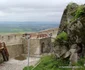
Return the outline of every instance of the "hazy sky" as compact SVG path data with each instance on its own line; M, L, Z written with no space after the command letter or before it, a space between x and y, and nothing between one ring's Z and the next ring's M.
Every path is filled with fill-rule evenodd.
M0 21L46 21L59 22L64 9L65 9L66 5L70 2L75 2L79 4L84 4L85 2L85 0L0 0Z

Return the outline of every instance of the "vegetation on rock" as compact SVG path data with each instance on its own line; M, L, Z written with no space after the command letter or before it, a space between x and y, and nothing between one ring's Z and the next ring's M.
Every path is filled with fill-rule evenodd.
M58 35L56 39L58 40L62 40L67 41L68 39L68 34L67 33L63 31L64 32L62 32Z
M67 51L71 49L72 48L74 48L78 51L77 52L78 55L77 55L79 58L80 59L75 59L73 60L77 60L79 61L75 64L73 65L76 66L82 66L82 68L76 69L74 70L84 70L85 69L84 65L85 61L85 58L80 58L82 57L84 57L85 55L85 33L84 35L85 31L84 33L85 29L85 23L84 25L85 21L84 18L85 20L85 5L78 5L74 3L70 3L66 8L64 11L61 21L62 21L60 24L59 28L58 35L56 38L55 43L54 41L54 45L55 47L56 45L55 50L61 50L59 52L55 52L55 54L56 54L61 53L59 54L60 56L62 51L63 52L65 49L66 51L64 52L69 52ZM71 45L73 45L76 44L77 45L76 48L75 48L76 47ZM63 47L65 46L65 47L64 49L60 49ZM68 46L70 48L66 49ZM79 46L79 50L78 48ZM65 54L67 53L63 53ZM61 56L60 58L62 58ZM67 70L69 70L68 68ZM60 48L57 48L58 47ZM57 55L56 56L57 58Z
M73 17L71 20L71 24L73 22L80 17L85 14L85 9L84 11L85 7L83 5L79 5L81 6L78 6L75 10L71 12L71 14Z
M79 6L75 13L75 18L79 18L81 15L85 14L84 8L85 8L82 4L81 6Z

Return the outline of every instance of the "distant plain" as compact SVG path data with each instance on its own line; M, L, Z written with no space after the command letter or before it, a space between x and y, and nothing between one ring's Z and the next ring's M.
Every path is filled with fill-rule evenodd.
M14 33L19 33L32 32L37 32L42 30L54 28L58 28L59 24L56 22L0 22L0 34Z

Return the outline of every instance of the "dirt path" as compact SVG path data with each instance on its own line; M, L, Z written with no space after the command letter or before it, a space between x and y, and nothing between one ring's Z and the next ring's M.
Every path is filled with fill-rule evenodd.
M27 66L28 62L28 59L21 61L13 59L11 59L7 62L3 62L5 63L0 64L0 70L23 70L24 67ZM30 58L30 65L34 65L40 58Z

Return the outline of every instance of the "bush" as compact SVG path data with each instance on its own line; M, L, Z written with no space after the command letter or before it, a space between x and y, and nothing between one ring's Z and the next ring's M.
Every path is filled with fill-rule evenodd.
M81 5L81 7L80 5L75 13L75 18L79 18L81 15L85 14L84 10L84 6Z
M67 41L68 40L68 36L66 32L62 31L64 32L62 32L58 35L56 39L63 40Z

